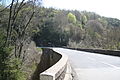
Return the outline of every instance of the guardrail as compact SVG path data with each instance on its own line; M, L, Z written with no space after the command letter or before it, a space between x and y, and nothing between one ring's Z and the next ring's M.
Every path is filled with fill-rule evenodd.
M64 73L65 73L67 65L68 59L68 58L65 54L59 53L56 54L60 54L62 56L60 60L55 64L40 74L40 80L59 80L59 79L59 78L64 78ZM64 79L60 79L60 80L65 80ZM56 53L54 50L52 51ZM63 77L61 77L62 75Z

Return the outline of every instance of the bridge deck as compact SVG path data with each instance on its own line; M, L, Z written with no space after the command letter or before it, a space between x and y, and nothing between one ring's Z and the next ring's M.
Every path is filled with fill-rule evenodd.
M81 51L70 50L68 49L58 48L54 48L54 50L58 52L67 54L69 58L70 63L76 72L78 76L79 80L120 80L120 57L116 57L105 55L98 54L85 52Z

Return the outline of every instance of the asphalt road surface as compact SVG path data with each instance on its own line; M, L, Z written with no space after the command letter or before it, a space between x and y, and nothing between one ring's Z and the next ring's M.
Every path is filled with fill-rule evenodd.
M104 55L99 54L91 53L80 51L73 50L60 48L54 48L55 51L66 54L67 55L68 55L70 63L76 72L79 79L80 80L120 80L120 57L116 57L112 56Z

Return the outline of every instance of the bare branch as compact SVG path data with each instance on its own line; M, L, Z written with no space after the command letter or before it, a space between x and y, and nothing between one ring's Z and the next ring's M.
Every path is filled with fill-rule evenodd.
M8 44L7 45L8 41L10 35L9 34L11 26L11 23L12 11L14 0L12 0L12 2L10 6L9 18L7 31L7 37L5 42L5 46L9 45Z
M5 8L0 11L1 12L5 11L7 8L11 6L11 4L9 4L9 5L5 7Z

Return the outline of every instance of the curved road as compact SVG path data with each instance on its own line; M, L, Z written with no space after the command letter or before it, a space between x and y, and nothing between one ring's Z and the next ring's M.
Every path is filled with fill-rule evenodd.
M68 55L70 63L75 71L76 71L77 75L79 79L80 80L120 80L120 57L116 57L112 56L104 55L99 54L91 53L80 51L73 50L60 48L53 48L56 52L65 53L67 55Z

